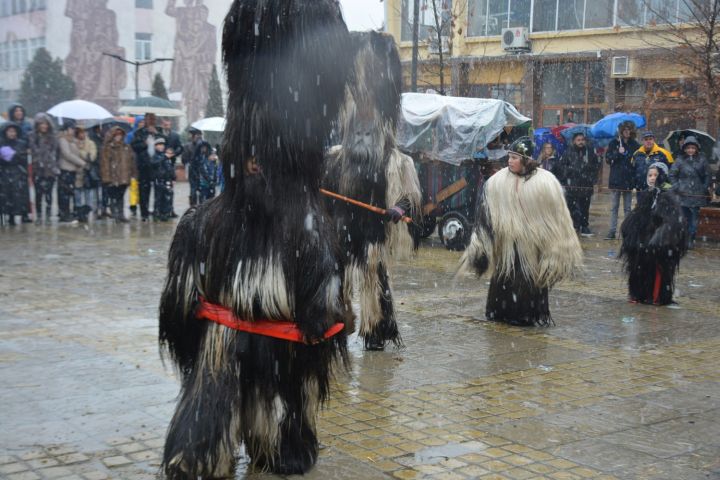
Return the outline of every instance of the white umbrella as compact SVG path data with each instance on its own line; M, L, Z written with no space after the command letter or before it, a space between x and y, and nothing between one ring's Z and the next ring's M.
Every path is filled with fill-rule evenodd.
M87 120L98 120L113 117L112 113L99 105L85 100L73 100L59 103L47 111L47 113L60 119Z
M223 132L225 128L226 124L225 118L221 117L208 117L194 122L191 126L195 128L204 132Z

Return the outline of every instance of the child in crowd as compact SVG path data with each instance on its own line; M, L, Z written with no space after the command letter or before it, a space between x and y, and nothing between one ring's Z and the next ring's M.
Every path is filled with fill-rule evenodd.
M154 141L155 149L155 154L152 160L152 164L154 168L154 182L155 196L154 219L157 221L167 221L171 218L172 212L172 203L173 181L175 180L174 157L174 150L170 147L166 147L165 138L159 137Z
M670 190L668 166L662 162L655 162L648 168L647 179L648 190L639 193L637 206L626 218L621 227L623 240L620 252L628 278L629 300L633 303L642 303L658 305L665 305L673 303L674 282L680 260L687 250L685 222L677 194Z
M218 181L218 176L219 168L217 155L213 150L209 143L204 142L198 147L197 160L199 167L199 182L198 186L199 192L199 202L202 203L215 197L215 191Z

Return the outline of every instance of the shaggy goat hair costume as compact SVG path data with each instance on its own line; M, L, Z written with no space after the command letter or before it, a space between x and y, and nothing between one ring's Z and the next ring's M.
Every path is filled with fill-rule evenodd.
M346 89L345 102L340 113L339 122L342 135L342 144L331 149L326 157L327 169L324 181L325 188L360 201L397 212L394 223L380 215L339 200L327 200L339 237L342 250L351 267L346 269L344 295L346 306L349 310L353 283L357 284L360 298L360 336L364 337L366 349L382 349L386 340L401 346L401 341L396 323L387 267L389 255L407 255L413 250L414 244L407 223L397 223L398 215L403 214L412 218L419 212L420 198L420 187L412 159L399 151L396 146L395 134L399 111L402 76L398 51L392 36L374 32L352 34L355 59L352 79Z
M493 270L486 306L486 319L522 326L546 326L552 323L548 300L549 289L558 282L572 275L582 260L582 251L559 182L552 174L542 169L534 169L526 174L515 174L506 167L491 177L485 185L471 241L461 260L460 270L473 270L480 276L489 269Z
M169 479L232 477L241 441L255 467L283 474L305 473L314 465L319 451L315 425L318 406L327 399L334 362L347 359L345 330L323 341L327 331L344 323L342 296L344 270L332 225L327 219L319 192L324 148L342 102L352 63L347 60L349 36L336 0L235 0L225 20L222 45L229 93L223 156L226 190L218 197L186 212L179 224L169 252L168 275L161 300L159 340L181 372L182 384L178 404L167 433L162 468ZM284 322L296 327L301 340L297 343L239 329L199 317L198 309L209 305L211 310L223 310L243 324L272 326ZM250 161L260 169L249 168Z
M680 261L687 251L686 229L685 222L677 195L671 191L664 191L659 188L653 188L644 192L640 192L637 206L622 223L621 230L623 240L619 256L623 261L625 271L628 277L629 300L648 304L665 305L672 303L675 279Z

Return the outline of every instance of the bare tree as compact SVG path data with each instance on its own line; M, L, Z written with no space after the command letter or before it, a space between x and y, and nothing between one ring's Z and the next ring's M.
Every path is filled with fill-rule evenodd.
M720 0L679 0L679 9L663 9L656 6L657 2L643 0L646 10L645 21L640 26L644 42L662 52L667 59L681 67L699 82L699 100L704 104L707 118L707 131L717 136L720 99L720 82L718 76L720 70Z

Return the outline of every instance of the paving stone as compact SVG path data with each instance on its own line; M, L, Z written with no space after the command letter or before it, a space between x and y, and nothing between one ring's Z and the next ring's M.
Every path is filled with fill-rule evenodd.
M112 456L114 457L109 457L102 459L103 463L109 468L112 468L130 464L133 462L131 460L123 456Z

